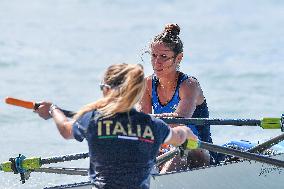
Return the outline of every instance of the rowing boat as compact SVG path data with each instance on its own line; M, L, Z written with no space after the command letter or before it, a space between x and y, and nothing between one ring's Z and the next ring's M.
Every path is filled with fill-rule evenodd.
M233 189L246 188L251 187L249 188L265 189L269 188L278 189L283 188L284 184L283 183L284 176L283 173L284 169L282 168L272 166L253 161L245 160L241 160L243 161L238 161L223 163L216 165L185 170L186 171L179 171L162 174L158 174L152 175L151 182L151 188L156 189L160 188L164 189L181 188L192 188L207 189L209 185L211 189L229 188ZM80 183L76 183L57 186L49 187L44 189L64 189L68 188L77 189L91 189L92 187L91 182L82 182ZM272 149L277 149L280 153L273 155L273 158L281 160L284 160L284 147L277 145ZM248 143L242 141L240 142L232 142L235 144L243 144L242 147L249 147Z
M266 189L268 188L279 189L284 187L283 181L284 177L283 173L284 169L265 165L252 161L244 161L236 163L234 162L227 164L198 168L198 169L169 173L161 175L156 175L152 177L151 182L151 188L156 189L160 188L165 189L193 188L204 189L208 189L208 185L212 189L228 188L232 189L249 188ZM65 189L69 188L76 189L91 189L91 185L90 182L83 182L81 183L77 183L58 186L50 187L45 189ZM284 153L274 156L278 159L284 160Z
M163 174L153 174L151 180L151 188L195 188L206 189L210 187L210 189L229 188L235 189L244 188L252 188L262 189L267 188L280 189L284 188L283 179L284 157L284 151L283 147L277 150L277 154L272 152L273 158L267 156L261 153L284 140L284 134L282 134L254 147L249 146L244 148L239 148L238 144L232 147L228 146L220 146L200 141L195 141L191 144L190 139L180 148L184 150L200 148L219 153L229 155L229 157L236 156L244 159L227 163L226 161L220 164L181 171L172 172ZM38 172L65 174L87 176L88 169L80 169L76 168L72 169L65 168L59 169L41 167L43 165L81 159L88 157L88 153L78 154L47 158L26 158L21 155L15 158L10 158L9 162L5 162L0 165L0 170L8 172L20 173L22 184L28 179L29 173L33 171ZM166 123L173 124L189 124L202 125L206 124L213 125L257 126L259 126L264 129L281 129L282 133L284 130L284 114L279 118L264 118L260 120L250 119L230 119L188 118L163 118ZM89 182L82 182L80 183L68 184L57 186L53 186L45 189L62 189L66 188L81 189L91 189L93 185ZM39 104L34 102L24 101L17 99L7 98L6 103L31 109L35 109ZM162 155L157 158L157 164L164 162L171 158L179 152L179 147ZM72 111L62 110L67 117L74 115Z
M251 160L244 160L226 163L224 162L220 164L181 171L172 172L164 174L153 174L151 180L151 188L188 188L193 186L197 188L216 188L227 188L224 186L230 186L230 188L246 188L246 186L257 186L257 189L274 187L273 189L283 188L282 180L284 179L283 172L284 164L284 145L275 145L279 140L283 140L284 134L282 134L252 148L246 142L241 148L246 147L250 148L250 150L244 149L242 151L236 150L240 153L242 153L239 157L246 154L245 151L250 151L265 144L269 147L268 143L274 143L273 150L270 150L273 157L268 158L267 155L255 155L264 160L273 160L272 165L278 161L280 163L278 167L273 166L266 164L259 163L259 159L253 159L253 153L249 153L250 157L246 158ZM85 180L89 170L85 168L69 168L47 167L41 166L47 164L75 160L87 158L87 153L83 153L79 154L45 158L32 158L22 159L21 167L26 168L33 172L41 172L85 176ZM67 184L58 186L52 186L45 189L62 189L66 188L81 189L93 188L90 182L82 182L80 183ZM176 149L157 157L157 162L163 162L167 160L166 156L171 157L176 153ZM2 171L11 172L13 159L11 161L2 163L1 165ZM239 143L233 142L225 144L233 144L234 148ZM29 178L22 178L24 172L21 176L22 183ZM228 147L222 147L231 153ZM21 157L15 159L21 161ZM217 146L216 151L221 146ZM276 155L274 150L278 150ZM168 153L165 157L164 155Z

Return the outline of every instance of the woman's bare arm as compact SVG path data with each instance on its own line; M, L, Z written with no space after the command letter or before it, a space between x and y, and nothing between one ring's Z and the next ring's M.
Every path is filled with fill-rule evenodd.
M74 138L73 135L72 130L72 126L74 122L74 120L68 120L66 116L64 115L62 111L55 106L52 110L51 108L51 112L49 112L52 104L51 102L42 102L40 103L41 105L34 111L39 114L38 115L44 119L48 119L53 118L54 121L62 137L63 137L66 139L70 139Z
M179 126L177 127L171 128L171 134L172 132L170 139L168 141L164 141L168 144L172 144L176 146L178 146L184 143L186 139L196 140L197 141L198 139L196 135L194 135L190 128L183 126Z
M151 100L152 96L151 94L152 88L152 81L151 76L150 76L146 78L146 87L144 93L142 97L136 106L136 109L141 112L148 113L146 114L151 114L152 112L152 98Z

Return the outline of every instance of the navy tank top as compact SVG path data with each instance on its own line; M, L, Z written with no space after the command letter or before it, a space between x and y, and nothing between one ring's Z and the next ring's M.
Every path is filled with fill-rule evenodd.
M192 77L180 72L178 77L177 84L174 94L172 98L168 103L164 105L160 102L157 91L158 82L159 82L157 77L153 73L152 78L152 107L154 111L154 114L171 113L175 112L180 100L179 93L180 84L189 78ZM210 129L210 125L204 125L200 126L196 125L190 125L192 124L188 125L192 130L194 134L198 136L200 140L207 142L212 143L212 141ZM206 100L204 100L204 102L200 105L196 106L196 108L193 114L192 118L208 118L209 116L209 112Z

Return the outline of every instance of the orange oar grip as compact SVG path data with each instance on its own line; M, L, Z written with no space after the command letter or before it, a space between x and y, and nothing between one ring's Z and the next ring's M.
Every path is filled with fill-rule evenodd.
M35 103L31 101L26 101L10 97L7 97L5 100L6 103L12 105L23 107L29 109L34 109L35 107Z

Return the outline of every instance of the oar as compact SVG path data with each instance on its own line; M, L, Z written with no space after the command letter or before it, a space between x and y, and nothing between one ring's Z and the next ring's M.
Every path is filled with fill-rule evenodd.
M207 125L225 125L244 126L259 126L263 128L264 129L281 129L282 132L284 132L284 127L283 114L281 118L264 118L260 120L256 119L220 119L200 118L165 118L167 117L161 118L161 119L167 123L170 124L182 124Z
M33 109L34 110L38 109L38 108L41 104L36 102L23 100L15 98L9 97L8 96L5 100L6 103L8 104L17 106L29 109ZM68 117L73 117L76 113L77 112L67 111L69 110L59 109Z
M246 159L257 161L259 162L268 164L284 168L284 161L279 160L268 157L261 155L248 152L244 152L239 150L234 149L216 145L209 143L200 141L188 140L182 145L187 149L195 149L200 148L216 152L234 156Z
M255 153L261 153L266 150L279 143L284 140L284 133L282 134L277 136L258 145L257 145L254 147L248 150L248 152Z
M25 173L31 171L41 168L41 166L47 164L63 162L68 161L83 159L89 157L88 153L81 153L79 154L69 155L46 158L42 158L38 157L27 158L24 156L20 154L18 157L14 158L10 158L9 161L1 163L0 166L0 170L4 171L5 172L13 172L16 174L20 173L22 183L25 183L26 178Z
M62 174L69 175L73 175L88 176L88 171L90 171L86 168L74 168L58 167L45 167L41 168L33 170L33 172L49 173Z
M87 169L73 168L54 168L50 167L46 168L40 166L47 164L56 163L75 160L83 159L89 157L88 153L81 153L79 154L69 155L46 158L36 157L27 158L24 156L20 154L18 157L14 158L10 158L9 161L1 163L0 166L0 170L4 171L5 172L13 172L16 174L20 174L21 178L21 182L24 183L29 177L29 173L32 172L56 173L58 174L79 175L85 176L89 174ZM156 162L156 166L158 166L162 163L170 159L175 155L179 153L179 150L180 149L176 148L162 155L157 157Z
M253 147L248 150L244 151L247 152L260 154L262 153L266 150L279 143L284 140L284 134L283 134L276 136L271 139L264 142ZM224 162L227 162L238 161L239 159L239 157L231 157Z
M156 158L156 166L158 166L167 161L173 158L174 156L179 154L180 153L180 149L177 147L175 148L174 148L167 152L161 155Z
M42 165L46 164L62 162L81 159L88 157L88 153L80 153L82 154L68 155L64 156L54 157L43 159L39 157L30 158L26 158L22 155L20 155L16 158L10 158L9 162L4 162L0 164L0 170L7 172L14 172L15 174L20 173L22 183L25 183L25 180L27 180L26 173L31 171L38 170L40 171ZM190 140L184 143L183 147L187 149L194 149L201 148L225 154L239 157L260 162L265 163L284 168L284 161L279 160L247 152L244 152L237 150L199 141ZM158 164L167 159L171 159L175 155L178 153L178 149L174 149L166 154L158 157L157 162Z
M264 129L277 129L281 128L281 131L284 132L284 113L281 118L264 118L260 120L254 119L220 119L198 118L159 118L170 124L186 124L205 125L225 125L246 126L259 126L263 128ZM14 98L10 97L7 97L5 101L8 104L22 107L30 109L37 109L40 105L40 103L38 103L31 101L27 101ZM72 111L62 109L59 109L68 117L72 117L77 113Z

